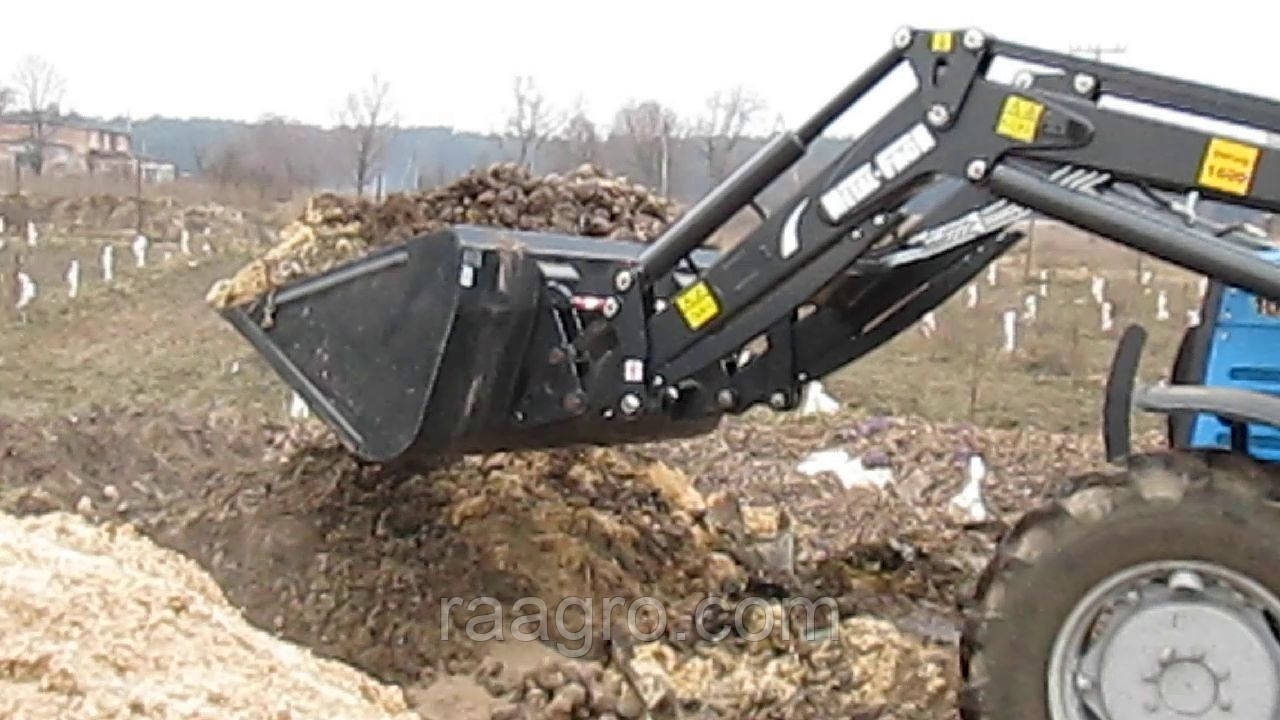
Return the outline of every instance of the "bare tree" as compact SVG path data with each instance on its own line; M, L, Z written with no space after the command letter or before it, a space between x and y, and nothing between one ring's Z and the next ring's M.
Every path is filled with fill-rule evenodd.
M26 160L35 174L40 175L43 170L47 140L53 129L52 122L58 115L58 109L66 90L66 81L60 73L50 62L39 56L27 55L20 60L13 73L14 95L18 108L26 114L29 127L29 134Z
M348 94L339 115L340 135L345 139L351 162L350 169L356 193L361 196L376 174L382 170L389 144L394 134L398 119L390 98L390 85L375 73L365 88Z
M501 140L504 147L514 148L516 152L516 161L532 170L537 151L564 126L563 116L552 107L530 76L516 76L513 82L513 97L514 105L508 118Z
M282 199L290 198L295 189L308 183L314 176L314 155L309 150L305 129L297 123L276 115L264 115L249 131L247 139L251 161L249 177L258 190L260 199L266 199L270 194Z
M581 100L576 103L573 114L567 121L559 137L562 144L564 165L570 167L576 167L583 164L599 164L602 152L600 133L596 126L589 118Z
M706 99L705 112L696 122L694 131L698 138L698 149L706 164L709 177L713 184L720 183L727 175L733 153L743 138L750 134L758 117L766 108L765 102L753 92L739 85L726 90L716 91Z
M237 187L243 183L249 174L249 159L246 147L242 140L229 142L210 154L206 172L222 187Z
M196 174L202 176L211 170L214 160L215 154L213 149L208 143L192 143L191 148Z
M197 166L201 174L211 178L223 187L249 188L255 192L260 200L276 199L283 200L291 199L296 191L302 188L314 191L325 178L346 175L346 168L339 170L327 165L325 159L335 155L328 146L333 140L320 130L281 116L267 114L255 123L245 127L217 147L202 146L196 149Z
M12 89L4 87L0 87L0 115L3 115L14 102L14 93Z
M680 132L680 124L674 111L653 100L631 102L619 110L615 116L613 132L625 144L630 161L641 181L664 195L669 193L669 184L672 147Z

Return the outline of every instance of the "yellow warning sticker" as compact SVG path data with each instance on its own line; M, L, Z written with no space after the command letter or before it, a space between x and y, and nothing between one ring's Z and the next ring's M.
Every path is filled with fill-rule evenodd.
M1209 139L1202 162L1198 181L1202 186L1241 196L1247 195L1250 189L1261 151L1256 147L1217 137Z
M931 36L931 48L933 52L942 53L950 53L953 48L953 32L933 32Z
M700 281L686 289L674 299L674 304L684 320L691 330L698 330L719 315L720 311L719 303L705 281Z
M1029 99L1016 95L1009 95L1002 107L995 132L1000 135L1025 143L1031 143L1035 141L1038 132L1039 124L1044 112L1044 105Z

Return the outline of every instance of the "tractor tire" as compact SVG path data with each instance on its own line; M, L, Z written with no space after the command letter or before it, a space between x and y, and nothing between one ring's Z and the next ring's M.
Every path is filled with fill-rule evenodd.
M1220 708L1203 709L1206 696L1231 711L1230 692L1241 695L1231 718L1280 717L1240 705L1257 699L1238 688L1261 677L1262 691L1280 695L1280 617L1267 599L1280 598L1280 473L1243 457L1225 453L1189 454L1174 451L1133 457L1123 471L1091 474L1072 481L1060 498L1026 516L1004 537L966 606L960 653L963 685L958 703L963 720L1127 720L1130 717L1217 717ZM1081 634L1068 635L1066 629L1080 622L1077 607L1090 607L1100 589L1134 587L1134 569L1159 568L1167 584L1140 585L1142 592L1118 590L1116 603L1130 602L1134 619L1143 612L1154 623L1158 612L1174 612L1159 626L1168 641L1160 660L1140 656L1156 651L1135 649L1151 640L1143 641L1120 622L1106 645L1093 639L1097 624ZM1255 667L1229 657L1229 652L1182 656L1181 646L1221 637L1218 617L1229 616L1235 607L1250 639L1238 647L1262 647L1263 662ZM1246 578L1263 601L1232 593L1235 580L1199 586L1200 595L1177 595L1195 591L1196 572L1190 573L1192 591L1170 567L1225 568L1221 577ZM1213 587L1213 601L1223 605L1191 616L1205 619L1196 632L1178 628L1175 604L1187 598L1209 601L1204 587ZM1092 666L1062 664L1059 634L1079 638L1083 649L1105 659ZM1073 674L1075 689L1064 690L1062 667L1111 668L1086 679ZM1116 677L1140 671L1125 663L1141 663L1142 682L1118 689ZM1237 685L1229 686L1213 663L1233 663ZM1202 662L1170 672L1166 687L1164 669L1190 659ZM1208 680L1173 686L1198 673ZM1131 703L1143 703L1135 716ZM1128 584L1109 585L1113 577Z

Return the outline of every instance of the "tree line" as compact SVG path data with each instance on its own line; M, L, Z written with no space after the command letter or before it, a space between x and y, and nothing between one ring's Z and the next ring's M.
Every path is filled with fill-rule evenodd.
M754 144L768 129L769 107L761 97L746 87L737 86L710 93L701 113L686 119L656 99L631 100L615 111L611 123L602 127L591 119L580 100L561 107L548 98L531 75L513 77L501 131L479 136L485 141L472 151L472 167L499 161L515 162L539 173L566 171L585 163L601 165L665 194L692 191L691 187L723 180L746 147ZM448 180L458 170L457 163L424 154L404 137L415 129L402 126L390 84L374 73L365 85L345 95L333 129L324 130L268 115L215 146L201 147L197 154L197 172L220 182L260 186L264 192L323 186L364 195L379 193L383 182L390 188L428 187Z
M656 98L633 99L616 109L607 125L594 122L580 100L563 106L547 96L530 75L512 77L500 131L468 135L481 141L467 144L467 169L497 161L513 161L540 173L565 171L584 163L600 165L668 195L696 195L721 180L780 123L763 98L746 86L736 86L710 92L700 111L685 118ZM321 128L269 113L216 138L193 141L187 152L191 173L217 185L253 190L265 199L324 189L364 195L441 184L462 170L458 156L444 157L438 144L428 149L416 141L422 128L404 126L390 82L376 74L343 96L330 128ZM59 120L68 82L52 63L35 55L21 59L7 84L0 86L0 115L16 113L29 127L26 155L18 159L38 175L43 171L44 144ZM135 125L135 145L146 149L145 121ZM152 153L178 162L170 142Z

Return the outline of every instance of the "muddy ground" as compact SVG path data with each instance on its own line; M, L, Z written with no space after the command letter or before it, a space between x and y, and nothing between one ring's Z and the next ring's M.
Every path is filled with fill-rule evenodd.
M48 421L0 420L0 510L23 515L69 510L96 522L127 521L161 545L176 550L203 566L250 623L327 657L348 663L380 680L409 687L426 712L438 696L483 681L490 691L473 698L478 713L515 699L532 708L546 699L514 678L491 680L493 643L469 640L462 631L490 606L468 612L467 601L490 596L509 612L520 598L537 598L553 609L566 598L585 598L593 609L606 598L655 598L671 613L662 642L642 643L596 621L587 637L553 632L544 639L597 672L589 688L608 687L608 674L645 666L665 683L654 696L690 702L707 695L709 667L689 666L690 659L707 658L727 677L771 675L782 688L762 691L755 707L742 707L722 698L712 717L782 712L788 717L836 717L827 708L870 713L893 697L918 704L916 717L950 717L958 599L985 559L1004 521L1053 492L1063 476L1089 468L1090 446L1075 436L988 430L891 418L824 418L778 425L751 419L733 421L714 436L663 446L492 455L419 471L357 466L325 432L313 425L275 426L230 413L204 415L109 408ZM777 603L787 598L834 599L844 637L827 641L832 662L885 651L917 657L881 679L880 697L856 683L815 691L826 676L802 662L804 637L774 644L731 641L712 646L690 641L694 607L708 596L723 597L730 612L751 597ZM796 461L814 447L839 447L879 461L900 474L892 490L844 489L832 475L806 477L795 470ZM990 461L992 521L973 526L947 512L946 503L964 481L961 460L975 451ZM794 565L767 553L781 530L794 538ZM892 695L928 667L918 698ZM444 623L441 607L448 598L460 598ZM481 618L482 641L496 639Z

